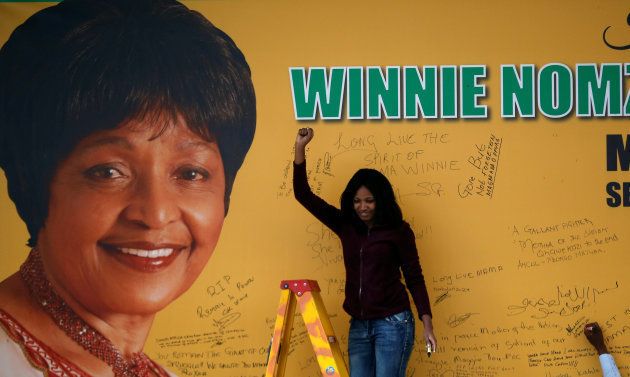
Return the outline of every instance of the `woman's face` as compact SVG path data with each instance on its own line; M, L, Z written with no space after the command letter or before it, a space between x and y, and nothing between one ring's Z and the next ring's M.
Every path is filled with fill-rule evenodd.
M353 199L354 209L357 215L366 225L371 226L373 225L376 203L374 198L372 194L365 186L361 186L357 191Z
M162 125L143 121L132 121L115 129L95 133L84 139L58 167L50 187L49 213L40 235L38 244L47 274L56 289L66 300L99 316L118 313L133 314L151 314L160 310L189 288L198 276L214 250L223 224L225 181L222 159L217 144L208 142L191 132L182 121L166 128L165 132L156 137L156 130Z

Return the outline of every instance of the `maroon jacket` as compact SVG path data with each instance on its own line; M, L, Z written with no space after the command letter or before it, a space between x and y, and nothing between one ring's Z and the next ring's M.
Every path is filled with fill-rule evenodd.
M410 308L409 298L401 281L401 269L404 276L407 287L411 293L417 308L418 315L431 314L429 299L420 264L413 231L406 222L397 227L374 226L370 229L360 220L349 220L344 217L339 209L330 205L312 192L307 180L306 163L294 166L293 186L296 199L319 220L337 234L342 244L346 276L344 308L354 319L374 319L383 318Z

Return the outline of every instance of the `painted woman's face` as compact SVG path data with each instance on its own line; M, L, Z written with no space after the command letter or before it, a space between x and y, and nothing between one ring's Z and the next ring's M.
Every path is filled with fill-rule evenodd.
M357 191L353 199L354 209L357 215L366 225L371 226L373 225L376 203L373 195L365 186L361 186Z
M59 166L50 186L49 213L38 242L48 277L65 300L98 316L117 314L152 314L163 308L188 289L198 276L213 252L221 231L224 218L225 179L222 160L217 144L208 142L191 132L182 121L169 127L157 137L156 132L162 125L140 121L130 122L115 129L96 133L83 140Z

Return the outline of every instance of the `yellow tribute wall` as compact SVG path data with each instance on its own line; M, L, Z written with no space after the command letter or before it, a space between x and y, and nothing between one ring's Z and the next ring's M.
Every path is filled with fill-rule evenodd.
M150 356L180 376L254 377L263 375L282 279L316 279L343 349L347 348L348 315L342 310L344 275L339 239L294 201L291 187L293 143L299 127L313 127L316 135L307 152L309 180L316 193L335 205L347 181L357 168L370 167L383 171L393 183L406 220L413 226L434 314L434 327L440 346L429 359L420 340L423 326L419 325L407 376L439 377L508 376L571 377L601 375L597 355L582 333L585 322L598 321L623 376L630 376L630 235L630 208L623 203L623 185L630 177L622 168L623 153L616 154L617 170L607 171L607 135L618 135L628 145L630 110L626 113L630 50L607 47L602 35L613 46L630 45L629 4L620 0L600 2L577 0L514 2L500 1L401 1L197 1L186 2L231 36L244 53L252 69L257 98L258 121L254 143L235 182L230 209L219 243L204 273L186 294L158 315L145 349ZM483 73L457 90L455 117L438 112L434 118L406 116L401 98L399 120L387 113L384 101L379 115L369 119L366 93L364 112L358 119L349 119L346 101L338 119L299 120L289 68L302 68L306 78L320 67L330 79L334 66L348 79L352 66L366 81L369 72L401 72L401 88L406 67L435 67L439 79L454 71L456 82L463 82L465 66L481 66ZM6 193L6 181L0 182L0 278L14 273L27 254L25 229ZM535 76L534 115L508 117L501 96L509 83L502 76L502 65L519 72L529 65ZM619 69L621 86L612 88L604 107L591 97L592 111L578 115L579 90L596 90L578 83L580 66L595 65L598 73L606 63ZM286 376L316 377L319 370L300 319L296 319ZM0 3L0 42L32 13L52 3ZM549 100L549 88L557 89L566 70L571 73L571 92L561 91ZM481 116L464 117L463 102L476 93L472 114L487 109ZM573 101L567 114L555 118L548 109L569 100ZM616 196L607 191L608 182L619 182ZM559 67L556 72L542 69L548 65ZM437 109L448 109L448 98Z

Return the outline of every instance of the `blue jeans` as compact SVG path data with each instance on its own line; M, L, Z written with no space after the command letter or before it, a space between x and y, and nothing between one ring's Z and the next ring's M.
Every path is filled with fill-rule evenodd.
M405 377L407 365L410 357L414 341L415 328L413 314L408 310L381 319L365 320L351 319L348 345L350 369L350 377Z

